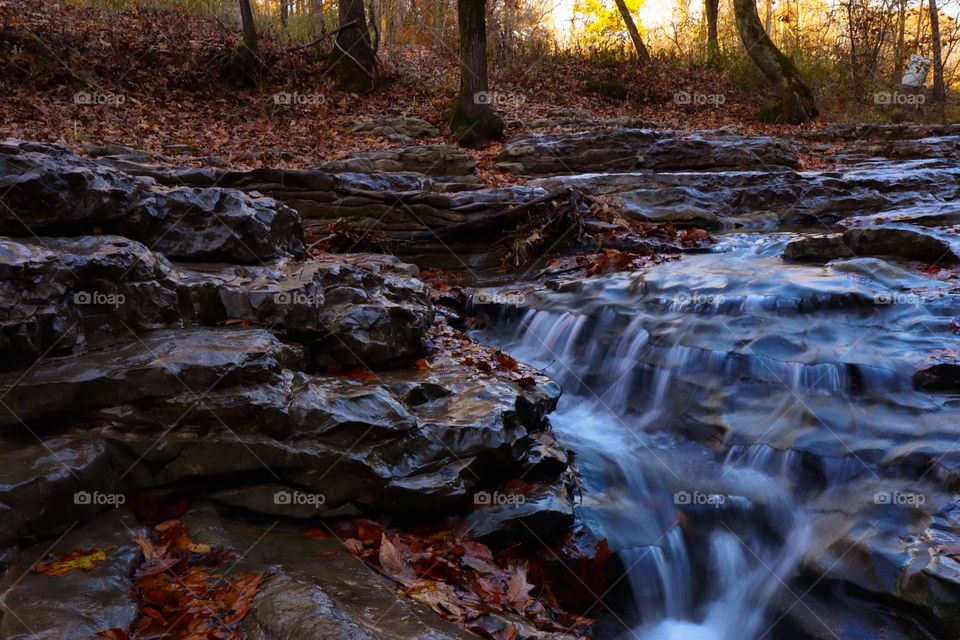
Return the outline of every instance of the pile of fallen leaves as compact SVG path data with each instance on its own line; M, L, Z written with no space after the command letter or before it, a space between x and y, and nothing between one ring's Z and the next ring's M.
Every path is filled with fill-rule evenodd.
M441 316L436 319L427 334L429 349L429 357L417 361L416 366L420 368L434 368L434 362L446 360L455 362L457 366L477 370L484 373L500 375L512 381L522 388L536 387L538 370L518 361L503 351L478 342L465 333L454 328Z
M467 538L468 531L462 520L452 519L437 527L411 530L387 529L379 523L362 519L336 521L324 528L311 530L308 535L321 539L338 538L349 552L373 566L396 583L399 591L411 598L428 606L440 616L481 636L501 640L516 638L521 626L531 626L541 632L563 633L576 637L582 636L594 620L568 612L562 605L563 594L554 593L555 586L566 589L573 580L556 581L547 559L534 556L522 557L522 547L515 545L496 553L485 544ZM586 564L570 559L586 577L599 576L609 555L604 541ZM545 556L561 565L559 554L543 549ZM588 598L590 606L597 600Z
M253 600L264 577L262 573L229 574L235 555L232 551L193 541L180 519L168 519L153 525L145 533L138 533L135 539L142 553L142 562L135 572L133 593L141 615L131 635L118 628L98 633L98 637L114 640L132 640L153 638L195 640L241 640L240 624L249 611Z

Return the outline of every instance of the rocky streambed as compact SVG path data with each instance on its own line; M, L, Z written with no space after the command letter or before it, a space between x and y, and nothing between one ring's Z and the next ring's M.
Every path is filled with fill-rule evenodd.
M102 148L81 156L61 146L15 141L0 143L0 299L0 424L0 544L3 638L85 638L104 630L145 628L142 579L174 568L151 563L144 535L158 535L143 500L163 503L196 546L178 561L190 564L214 548L233 551L228 574L258 577L245 610L218 617L225 632L256 638L634 637L651 638L954 638L960 631L960 519L957 498L960 287L955 270L960 131L838 129L791 139L746 136L734 131L682 132L620 129L535 136L506 145L500 167L526 178L524 187L484 188L468 158L453 148L425 146L363 155L307 170L186 168L128 149ZM492 272L510 248L494 242L505 226L554 215L554 193L579 194L576 239L551 226L568 253L596 251L585 238L609 237L624 218L646 229L632 251L670 251L669 261L613 261L604 269ZM376 521L400 531L453 518L459 527L447 574L395 560L393 548L426 558L428 548L398 534L309 534L331 522ZM51 577L37 563L85 548L106 551L94 565ZM476 290L465 306L461 288L423 284L420 267L454 268ZM319 253L311 244L335 224L356 230L346 255ZM653 229L677 230L698 242L660 242ZM368 233L396 256L359 252ZM595 220L596 202L616 203L617 218ZM827 147L833 154L826 169L803 169ZM492 585L501 565L512 570L499 596ZM581 626L564 608L596 619Z

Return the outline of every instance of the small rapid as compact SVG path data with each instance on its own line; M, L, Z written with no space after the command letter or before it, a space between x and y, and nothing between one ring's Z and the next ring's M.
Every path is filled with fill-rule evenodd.
M565 392L551 420L564 445L576 452L586 491L577 515L620 556L633 605L616 612L616 637L671 640L738 640L764 638L786 613L776 614L778 599L794 597L790 584L815 534L807 506L810 498L857 476L881 477L883 459L876 453L901 442L906 429L956 418L958 409L913 390L906 351L920 353L943 347L939 335L909 331L909 327L942 326L945 311L913 299L907 304L885 304L895 269L876 259L852 259L828 267L787 264L778 255L790 234L730 234L710 254L693 255L640 272L585 281L578 291L537 293L522 314L497 318L483 335L516 357L541 368L560 383ZM949 437L933 428L923 431L927 438Z

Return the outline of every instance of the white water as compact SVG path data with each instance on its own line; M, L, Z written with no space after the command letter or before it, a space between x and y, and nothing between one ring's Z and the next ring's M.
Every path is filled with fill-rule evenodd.
M911 385L884 350L891 341L881 335L874 344L856 334L859 324L888 321L869 317L861 308L871 295L840 280L817 281L808 267L788 267L766 255L769 239L731 256L709 256L712 271L705 273L691 257L640 276L610 278L574 296L559 295L526 312L519 325L492 336L517 358L543 368L562 385L565 394L551 420L558 435L576 453L587 491L578 515L620 555L633 596L633 611L619 611L620 637L653 640L749 640L767 637L778 616L769 607L778 594L788 589L792 574L811 543L812 528L803 507L794 497L792 484L804 464L798 451L761 444L741 445L727 441L710 449L696 442L731 424L746 429L756 422L756 440L846 429L861 431L850 410L857 401L905 393ZM839 455L818 457L822 476L831 484L871 471L838 446ZM678 504L677 494L722 496L722 504ZM807 404L829 407L833 401L847 404L846 410L813 418ZM879 413L875 424L885 424L889 414ZM679 302L669 296L678 289L684 293ZM773 265L785 273L765 273Z

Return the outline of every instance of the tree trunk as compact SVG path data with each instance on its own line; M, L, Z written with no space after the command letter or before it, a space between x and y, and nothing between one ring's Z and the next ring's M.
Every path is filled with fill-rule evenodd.
M904 72L905 62L905 38L906 18L907 0L898 0L897 19L897 35L894 55L895 59L894 79L896 83L900 83Z
M503 138L504 123L491 109L495 94L489 92L488 81L486 29L486 0L458 0L458 14L460 38L460 92L451 119L451 129L457 142L464 146L475 148Z
M765 30L769 35L772 31L772 27L773 9L773 0L765 0Z
M242 45L251 51L256 52L258 48L258 41L251 2L251 0L239 0L239 5L241 17L242 31Z
M641 38L640 34L624 0L615 0L617 6L634 46L641 64L647 64L650 60L650 55Z
M935 0L929 0L932 49L933 53L933 64L934 78L933 93L935 98L939 101L943 102L946 96L942 55L941 37L939 25L939 21L938 8Z
M281 0L280 13L280 18L282 26L286 28L288 23L288 19L289 9L288 0Z
M716 62L719 55L718 24L719 0L705 0L704 7L704 11L707 24L707 48L708 58L711 63Z
M777 48L764 30L757 11L756 0L734 0L735 19L742 42L752 60L768 80L781 94L778 120L795 124L815 119L818 114L813 95L801 78L793 62Z
M360 93L371 91L376 86L376 58L371 41L363 0L339 0L338 9L339 29L331 56L334 73L342 87L347 90Z

